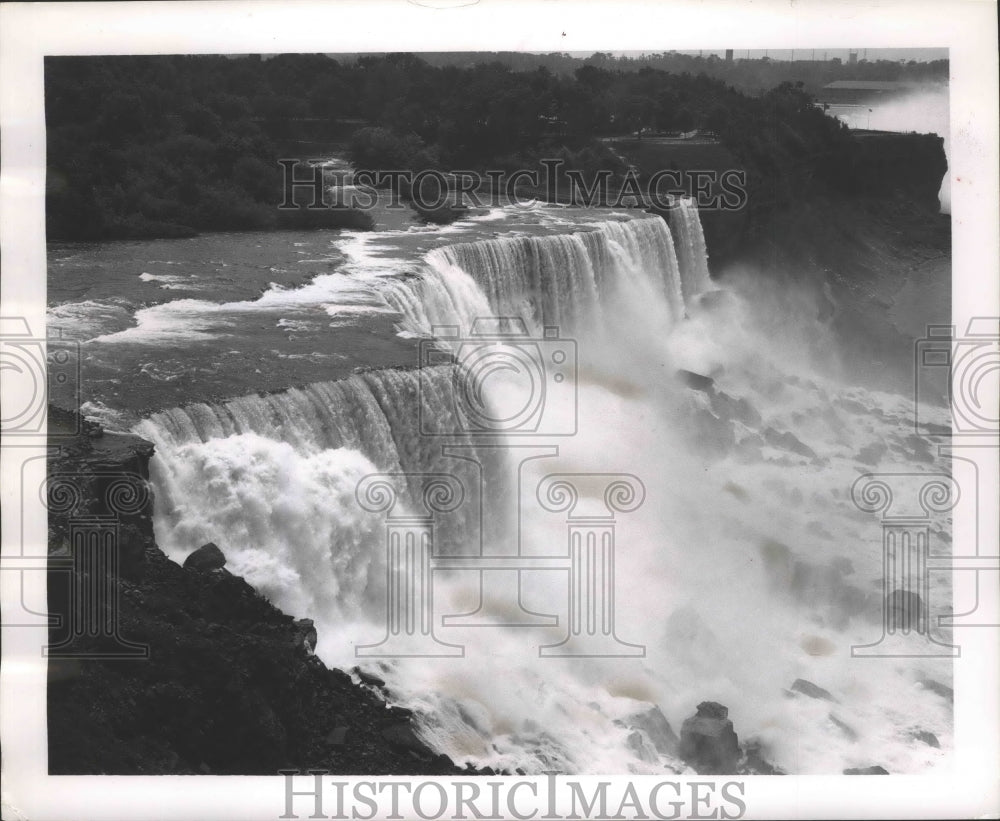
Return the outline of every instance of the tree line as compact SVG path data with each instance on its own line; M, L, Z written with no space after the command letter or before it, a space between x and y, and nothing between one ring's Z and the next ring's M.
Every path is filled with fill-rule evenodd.
M555 72L543 65L522 71L486 55L471 65L433 65L411 53L339 59L324 55L47 57L46 62L46 108L48 151L47 222L50 238L85 239L152 236L184 236L200 230L264 229L285 224L275 206L283 199L277 159L297 149L303 139L335 150L347 148L360 166L373 169L535 168L540 157L557 157L585 173L606 167L622 172L621 159L600 139L646 131L671 132L702 128L716 133L747 170L750 185L763 193L759 201L779 203L817 185L837 185L850 137L842 126L816 108L802 81L782 83L753 97L706 73L672 72L649 66L622 68L616 60L581 61L570 73ZM342 213L340 221L364 227L362 218Z

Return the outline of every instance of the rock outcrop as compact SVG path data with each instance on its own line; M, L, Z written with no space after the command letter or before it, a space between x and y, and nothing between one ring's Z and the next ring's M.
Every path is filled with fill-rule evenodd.
M811 698L835 702L836 700L829 691L807 680L799 678L794 681L790 689L791 693L798 693Z
M878 765L874 765L870 766L857 768L848 768L842 771L844 775L889 775L888 771Z
M348 673L326 667L313 653L318 635L312 622L281 613L242 579L223 569L220 549L208 545L193 553L184 569L158 549L152 534L152 495L146 483L153 445L137 437L107 433L53 408L49 417L58 449L49 460L50 567L49 608L61 621L50 628L48 704L48 750L50 774L218 774L273 775L280 769L321 769L344 774L478 774L407 740L415 736L408 711L389 708L383 695L353 682ZM71 612L72 590L100 588L102 608L94 624L79 625ZM81 545L114 545L103 562L79 561ZM112 629L79 631L104 625ZM103 540L82 538L97 533Z
M927 678L923 678L918 683L922 688L934 693L944 699L949 703L953 703L954 699L954 692L952 688L933 679Z
M659 755L678 756L679 739L666 718L658 706L652 705L648 709L634 713L615 722L620 726L626 727L636 732L641 732ZM639 747L638 741L629 743Z
M679 750L680 757L700 774L709 775L737 774L740 757L739 741L732 722L728 717L728 708L716 702L703 702L698 705L696 714L684 721L681 731Z
M768 757L766 747L758 740L754 739L747 742L744 748L744 755L739 770L739 775L787 775L785 771L771 763Z
M223 552L216 544L209 542L188 555L183 564L183 567L201 571L209 571L223 568L226 563L226 558Z

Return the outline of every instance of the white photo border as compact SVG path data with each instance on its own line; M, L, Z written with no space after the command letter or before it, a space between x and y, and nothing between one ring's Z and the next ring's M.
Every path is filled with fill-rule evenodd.
M1000 313L998 220L997 5L979 0L838 2L832 0L661 2L550 0L410 0L271 2L267 0L214 2L5 3L0 9L0 118L2 122L2 177L0 181L0 247L3 263L1 315L25 317L35 333L44 333L46 300L44 72L44 55L120 54L439 51L608 51L791 48L948 48L950 57L953 268L952 323L962 330L974 315ZM4 817L32 819L276 819L284 812L285 788L283 777L189 776L48 776L46 733L46 664L38 650L47 640L45 628L4 628L0 695ZM997 817L1000 731L997 629L955 630L964 650L955 663L955 751L952 771L878 779L834 776L745 777L745 799L749 818L802 818ZM998 494L995 450L980 467L982 502L995 507ZM2 453L3 501L8 503L20 469L15 447ZM36 498L32 536L45 542L45 510ZM10 528L3 526L3 553L21 550ZM0 589L5 603L18 594L5 579ZM31 575L44 597L44 573ZM955 521L956 543L969 523ZM656 781L654 776L628 777L636 783ZM4 504L4 525L13 512Z

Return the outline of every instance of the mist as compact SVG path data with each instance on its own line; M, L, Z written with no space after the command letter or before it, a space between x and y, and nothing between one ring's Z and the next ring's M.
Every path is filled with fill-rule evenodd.
M950 213L950 133L949 92L946 85L928 84L902 96L873 104L869 110L866 106L859 106L849 113L839 116L852 127L897 132L933 133L943 138L945 154L949 161L949 173L944 176L939 194L942 213Z

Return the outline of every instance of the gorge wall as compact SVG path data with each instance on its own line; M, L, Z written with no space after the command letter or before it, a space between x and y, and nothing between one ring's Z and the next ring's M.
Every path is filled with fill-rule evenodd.
M50 774L276 774L280 768L319 768L333 773L446 775L461 772L447 757L434 754L410 731L408 711L388 706L391 697L377 677L327 669L312 652L317 636L311 622L282 614L243 580L211 562L181 566L168 559L156 545L152 529L152 495L146 482L153 445L137 436L104 432L96 425L49 406L50 435L59 437L49 463L49 552L48 610L55 619L49 634L48 745ZM86 620L72 614L85 601L95 606ZM117 532L107 559L109 527Z

